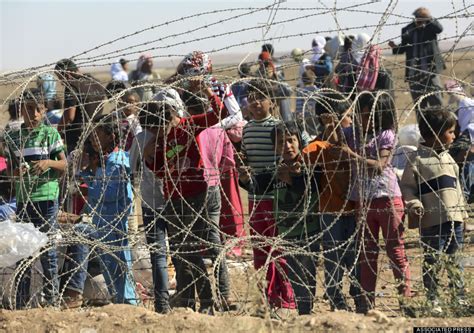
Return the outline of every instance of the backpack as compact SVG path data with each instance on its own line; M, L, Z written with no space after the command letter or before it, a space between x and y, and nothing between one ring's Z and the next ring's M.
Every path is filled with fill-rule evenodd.
M372 91L375 89L377 80L379 75L379 66L380 56L381 50L379 46L375 45L371 45L366 52L363 57L361 61L357 76L357 88L361 91Z

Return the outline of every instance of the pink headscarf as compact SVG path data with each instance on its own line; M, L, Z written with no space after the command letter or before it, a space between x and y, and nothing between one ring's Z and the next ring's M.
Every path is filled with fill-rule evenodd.
M153 58L151 54L149 53L145 53L141 54L137 62L137 68L136 66L137 71L141 71L141 68L146 61L150 59L153 60Z

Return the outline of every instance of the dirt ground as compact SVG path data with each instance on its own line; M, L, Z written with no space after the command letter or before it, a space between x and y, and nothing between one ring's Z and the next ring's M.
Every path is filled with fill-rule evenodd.
M414 290L417 294L410 303L420 317L415 319L403 317L400 312L392 273L385 255L380 255L378 284L377 289L377 305L375 310L366 315L343 311L331 312L327 301L323 296L323 270L321 261L318 272L317 296L312 315L297 316L295 312L279 313L281 318L277 319L264 307L259 288L263 279L263 275L254 271L251 260L247 254L239 260L229 260L229 267L231 279L232 300L241 307L238 311L227 313L218 313L214 316L202 315L189 309L176 309L169 315L160 315L152 312L152 300L144 301L140 306L116 305L109 305L102 307L87 307L77 310L59 310L51 308L18 311L0 310L0 332L55 332L59 333L78 332L84 333L107 332L248 332L339 332L413 332L413 327L426 326L471 326L474 321L474 308L463 308L460 314L448 313L453 310L447 304L443 306L444 318L439 317L435 318L423 312L427 311L420 280L421 270L420 265L421 253L416 242L414 233L407 233L407 252L410 263ZM474 236L471 232L465 239L468 243L464 255L471 260L465 268L465 274L468 285L468 297L474 302L474 296L472 292L474 267L472 260L474 256ZM441 281L442 298L449 302L449 293L442 292L448 290L447 281L445 275ZM347 293L348 286L344 285Z
M195 313L187 309L182 309L166 316L157 314L142 307L134 307L126 305L109 305L101 308L87 309L79 311L61 311L39 309L26 311L18 311L14 313L4 310L0 312L0 332L33 332L66 333L78 332L83 333L110 332L165 332L169 333L194 332L253 332L257 333L270 332L373 332L413 332L413 327L440 326L467 326L473 323L466 318L457 318L441 319L437 318L407 319L402 317L392 318L378 312L365 316L342 311L321 313L304 316L291 316L283 320L276 320L268 318L258 318L246 315L235 314L217 315L211 319L207 316Z

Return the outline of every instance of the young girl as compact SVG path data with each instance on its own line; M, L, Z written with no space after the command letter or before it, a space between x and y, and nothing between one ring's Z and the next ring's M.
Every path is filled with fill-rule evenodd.
M372 137L364 147L357 149L356 145L352 148L360 150L356 153L349 149L349 154L358 162L357 173L357 179L367 179L366 183L359 183L352 195L352 199L358 201L361 207L368 207L365 223L362 232L363 247L360 256L360 281L367 297L363 299L360 310L365 312L374 307L375 303L375 291L377 275L377 264L379 247L378 238L380 229L385 241L387 254L390 260L394 275L398 284L398 290L401 295L407 297L411 295L409 283L410 276L408 260L405 253L403 236L404 232L402 221L404 213L404 206L401 193L395 173L391 163L392 152L396 145L395 105L393 99L386 93L379 94L375 97L369 93L365 93L359 101L359 112L361 123L362 133L354 133L354 139Z
M128 154L121 150L119 140L120 136L118 119L110 116L99 117L95 122L97 125L90 138L93 149L99 156L90 160L89 169L84 175L88 190L86 209L92 217L92 224L77 224L74 229L79 241L70 245L70 259L66 271L72 273L64 293L65 307L72 308L82 306L82 294L87 274L87 267L90 254L90 240L94 241L96 251L100 251L103 267L103 273L110 293L113 297L115 303L137 304L132 273L131 256L128 239L128 219L132 206L132 192L130 180L130 167Z

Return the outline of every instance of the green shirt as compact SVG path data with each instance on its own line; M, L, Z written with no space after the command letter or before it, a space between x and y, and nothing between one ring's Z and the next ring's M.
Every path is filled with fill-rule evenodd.
M292 238L297 237L303 240L306 236L319 232L319 225L315 210L318 199L318 194L314 179L309 179L313 184L306 184L307 180L307 175L301 175L293 178L295 182L293 186L289 186L283 182L277 182L274 186L274 210L279 234L285 238Z
M18 168L22 164L27 165L27 171L22 175L15 179L16 198L18 203L29 201L36 202L42 201L57 200L59 196L59 173L53 169L49 169L41 175L36 175L31 172L32 161L52 159L50 160L57 160L60 153L64 151L64 146L61 138L56 128L42 124L35 128L31 129L23 127L19 130L13 130L5 132L5 142L8 148L8 157L14 168Z

